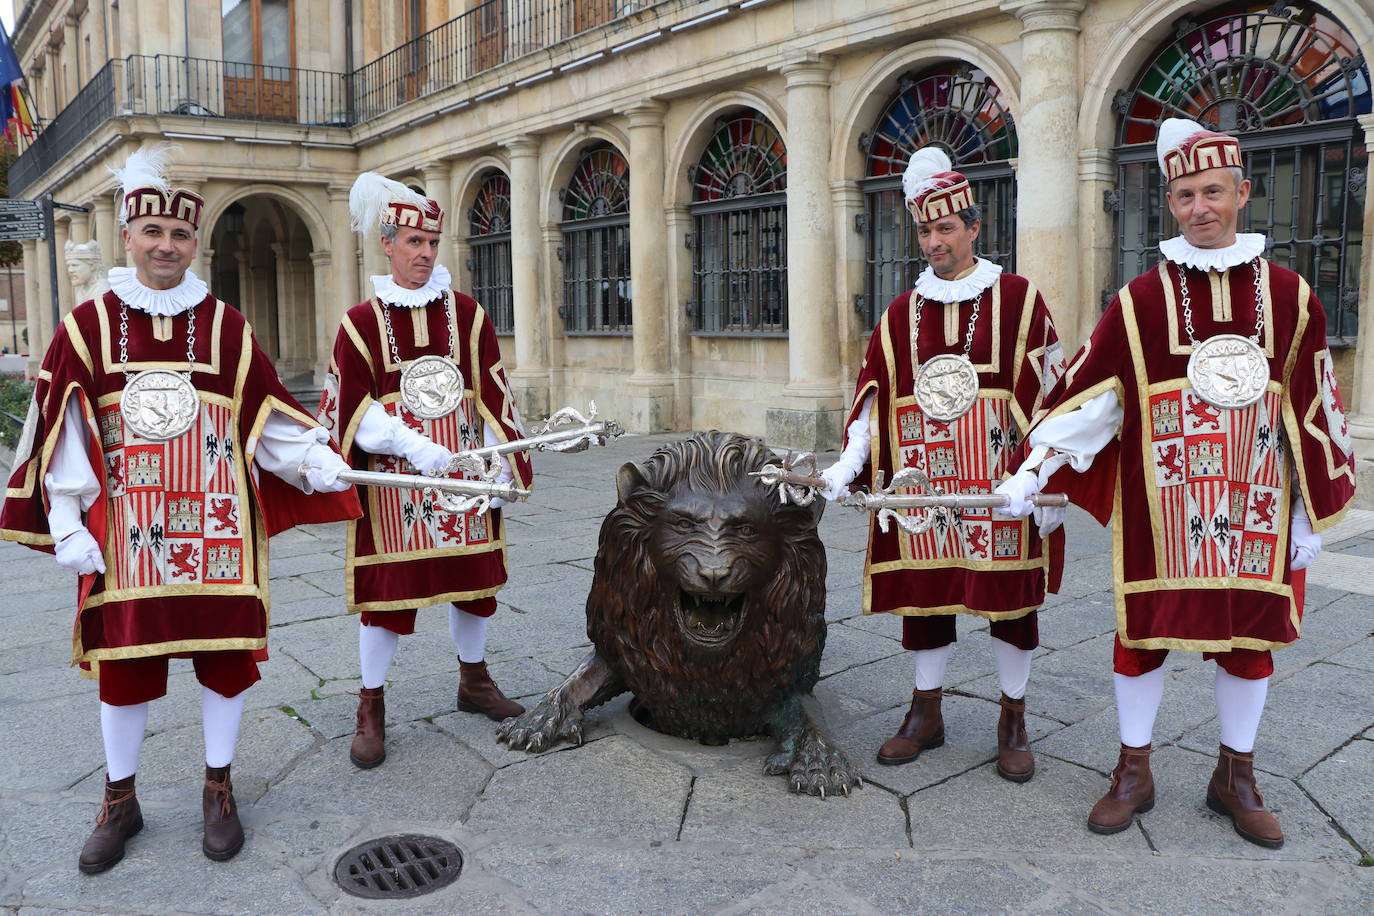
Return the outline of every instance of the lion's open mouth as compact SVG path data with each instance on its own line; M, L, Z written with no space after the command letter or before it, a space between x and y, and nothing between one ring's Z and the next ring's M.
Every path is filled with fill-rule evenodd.
M686 636L692 641L705 646L716 646L729 642L737 634L743 620L746 600L744 595L715 595L692 593L680 589L677 610L678 622Z

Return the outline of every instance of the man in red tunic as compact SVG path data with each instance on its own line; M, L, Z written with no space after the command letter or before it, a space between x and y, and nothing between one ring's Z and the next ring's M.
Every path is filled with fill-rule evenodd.
M1049 310L1033 284L972 253L982 225L968 181L939 149L930 146L914 153L904 176L904 191L928 265L912 290L893 299L875 329L859 376L843 454L823 475L830 484L824 495L836 500L868 463L870 486L904 468L917 468L948 493L986 494L1005 477L1013 453L1064 365ZM997 771L1005 779L1023 783L1033 776L1034 762L1024 724L1025 696L1033 651L1038 645L1037 612L1049 583L1057 583L1062 563L1062 534L1043 540L1062 523L1062 510L1043 510L1037 526L979 509L939 514L930 530L914 536L893 525L886 533L872 522L864 578L864 612L902 615L904 647L914 653L915 685L911 706L898 732L877 752L878 763L892 765L914 761L923 749L941 746L945 738L941 707L945 669L956 639L956 614L971 614L988 619L1001 687Z
M320 417L355 463L378 471L447 474L452 453L520 438L515 405L502 367L495 330L477 301L450 288L451 275L437 260L444 215L437 203L375 173L362 173L349 196L354 229L367 235L378 229L392 273L371 277L377 296L348 310L338 333ZM346 572L348 610L360 613L359 647L362 687L350 757L359 768L375 767L384 761L384 682L400 636L414 632L417 607L450 602L449 627L459 658L458 710L481 713L496 721L522 713L524 707L506 698L490 677L484 659L488 620L497 608L495 596L506 580L504 527L497 499L490 513L449 514L438 509L422 491L372 488L365 494L363 519L350 525ZM528 488L532 474L529 459L522 453L502 462L501 480Z
M164 178L165 148L136 151L121 172L123 239L132 267L110 270L111 291L77 306L60 324L45 355L0 518L0 535L46 552L81 575L72 659L98 676L107 775L104 802L78 862L83 873L103 872L123 858L126 840L144 826L133 784L151 701L166 694L168 656L190 657L202 687L205 770L203 852L215 861L232 858L245 842L229 777L246 689L260 678L256 662L267 656L268 537L294 525L356 518L360 511L356 496L336 475L347 466L330 445L328 435L287 393L240 311L216 299L188 268L197 248L196 231L204 201L190 191L171 189ZM303 461L319 468L305 480L298 473Z
M1114 531L1115 683L1122 746L1109 791L1091 810L1087 825L1100 834L1124 830L1156 801L1149 761L1153 725L1164 687L1163 661L1169 649L1200 651L1217 662L1215 696L1220 732L1219 761L1206 792L1207 806L1232 820L1236 833L1256 844L1277 849L1284 837L1255 784L1252 753L1273 666L1270 652L1298 639L1302 607L1300 573L1320 550L1320 532L1340 520L1354 495L1353 451L1327 344L1324 312L1306 281L1263 257L1265 236L1235 231L1250 190L1237 140L1182 119L1168 119L1160 127L1157 158L1168 183L1168 206L1182 233L1159 244L1164 260L1120 290L1047 401L1046 415L1029 436L1030 456L1000 491L1014 498L1013 511L1028 511L1023 498L1039 488L1062 490Z

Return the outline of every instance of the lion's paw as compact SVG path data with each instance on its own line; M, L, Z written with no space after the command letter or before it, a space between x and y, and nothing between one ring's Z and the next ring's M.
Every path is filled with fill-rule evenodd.
M533 753L548 749L562 739L578 745L583 742L583 712L576 707L568 708L553 694L549 694L519 716L506 719L497 728L497 740L508 745L512 750L523 750Z
M768 775L787 775L790 791L823 797L836 794L850 795L851 789L862 787L862 780L858 769L840 749L836 747L822 734L808 728L795 742L785 742L781 749L767 758L763 772Z

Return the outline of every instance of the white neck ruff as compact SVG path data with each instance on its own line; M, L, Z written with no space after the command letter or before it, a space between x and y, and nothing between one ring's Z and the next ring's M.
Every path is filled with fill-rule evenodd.
M414 308L423 306L442 296L446 295L451 286L452 278L449 271L441 264L436 263L428 280L422 287L415 289L408 289L397 284L391 275L374 275L370 277L377 298L385 304Z
M1210 249L1196 248L1181 235L1159 242L1159 249L1162 255L1170 261L1196 270L1222 272L1250 261L1262 255L1265 249L1266 235L1259 233L1239 233L1232 245L1224 248Z
M178 315L194 307L204 300L208 292L208 286L190 270L186 271L180 284L170 289L158 290L147 287L138 280L134 267L111 267L107 273L112 291L124 302L136 309L154 316L166 317Z
M964 277L954 280L945 280L937 276L931 267L927 266L918 277L915 286L916 293L925 299L947 303L959 302L976 298L996 283L1003 270L1001 266L983 258L978 258L972 271Z

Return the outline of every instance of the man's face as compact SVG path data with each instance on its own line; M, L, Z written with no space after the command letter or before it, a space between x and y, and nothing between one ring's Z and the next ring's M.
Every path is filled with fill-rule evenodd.
M390 262L393 281L404 288L417 289L428 282L436 261L441 237L440 233L411 228L400 228L393 240L382 239L382 247Z
M136 272L137 279L151 289L169 289L179 284L197 251L198 241L194 229L188 221L162 217L137 217L122 230L125 249Z
M1167 196L1168 206L1186 240L1197 248L1207 249L1227 247L1235 243L1239 213L1248 201L1251 185L1247 178L1237 185L1231 172L1224 168L1213 168L1176 178L1171 182Z
M923 254L937 276L943 279L952 279L974 265L976 259L973 254L974 244L980 233L981 221L976 220L968 227L958 215L951 215L931 221L918 223L918 240Z

